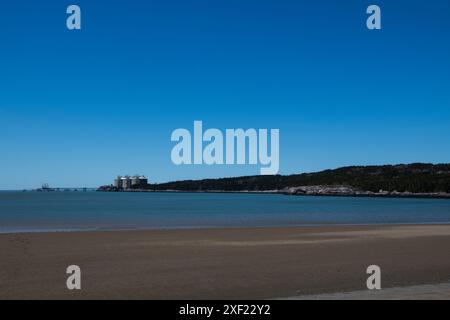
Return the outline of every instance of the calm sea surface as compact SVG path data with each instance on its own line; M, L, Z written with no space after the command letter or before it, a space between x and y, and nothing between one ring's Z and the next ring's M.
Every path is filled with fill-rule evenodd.
M109 193L87 192L14 192L0 192L0 232L57 231L174 228L269 226L281 226L331 224L343 224L450 223L450 200L428 199L361 198L347 197L323 197L291 196L264 194L217 194L195 193Z

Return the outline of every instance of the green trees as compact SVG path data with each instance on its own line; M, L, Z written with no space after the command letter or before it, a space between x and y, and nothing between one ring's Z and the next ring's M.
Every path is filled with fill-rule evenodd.
M148 185L147 189L158 190L165 190L169 189L184 191L214 190L229 191L241 191L245 190L252 191L279 190L288 187L319 185L346 185L364 191L377 192L381 190L392 192L391 191L421 193L444 192L450 193L450 164L432 164L416 163L407 165L363 166L352 166L312 173L308 173L284 176L279 175L269 176L251 176L230 178L180 181L153 185Z

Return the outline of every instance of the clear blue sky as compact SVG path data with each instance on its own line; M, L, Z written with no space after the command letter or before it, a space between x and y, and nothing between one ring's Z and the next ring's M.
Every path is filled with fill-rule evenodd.
M449 0L431 1L375 1L223 0L105 1L15 0L0 4L0 189L34 188L45 182L55 186L94 186L111 183L116 174L146 174L152 182L197 178L259 174L259 166L174 166L170 159L170 133L177 128L192 128L193 120L202 120L206 128L280 128L280 174L314 171L348 165L385 164L417 162L450 162L450 4ZM366 7L377 3L382 9L382 31L370 31L365 28ZM82 9L82 31L69 31L66 27L66 7L77 3Z

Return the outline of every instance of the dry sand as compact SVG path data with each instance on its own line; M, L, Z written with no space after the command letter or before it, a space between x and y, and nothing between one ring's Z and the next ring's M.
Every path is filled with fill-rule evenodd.
M387 294L384 298L448 298L450 289L445 283L450 280L450 225L421 225L417 226L348 226L210 229L51 233L0 234L0 299L267 299L280 297L319 298L345 298L340 293L351 292L351 298L371 298L366 289L366 267L373 264L380 265L382 272L382 286ZM82 272L82 291L69 291L66 287L66 267L73 264L80 265ZM396 290L400 287L409 287L406 291Z

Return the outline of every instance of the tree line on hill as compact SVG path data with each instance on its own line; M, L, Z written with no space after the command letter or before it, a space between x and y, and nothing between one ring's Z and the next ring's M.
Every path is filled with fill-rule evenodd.
M374 166L352 166L318 172L288 175L261 176L248 176L228 178L178 181L158 184L148 184L145 189L157 191L166 190L191 191L259 191L280 190L291 187L325 185L329 186L344 185L363 191L379 192L381 190L390 192L435 193L450 193L450 164L437 164L415 163L409 164Z

